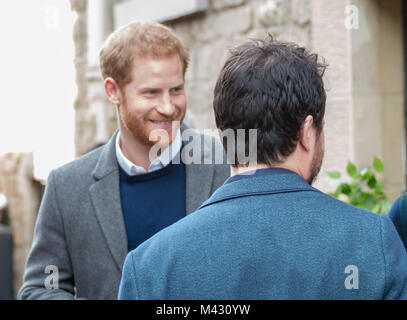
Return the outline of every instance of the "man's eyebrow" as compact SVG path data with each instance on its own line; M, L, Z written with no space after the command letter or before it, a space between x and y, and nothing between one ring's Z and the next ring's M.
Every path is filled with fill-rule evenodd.
M141 91L158 90L163 90L163 88L159 86L147 86L143 87L139 87L138 90ZM185 82L183 82L176 85L170 87L172 88L184 87L185 86Z
M141 91L156 90L161 90L161 88L154 86L148 86L144 87L140 87L139 90Z

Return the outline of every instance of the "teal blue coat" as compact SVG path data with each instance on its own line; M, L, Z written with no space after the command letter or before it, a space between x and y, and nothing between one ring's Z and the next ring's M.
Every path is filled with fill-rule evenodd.
M160 232L129 253L125 261L119 292L119 299L407 299L407 254L393 224L388 217L367 212L339 201L313 188L301 176L281 168L278 173L253 176L223 184L198 210Z

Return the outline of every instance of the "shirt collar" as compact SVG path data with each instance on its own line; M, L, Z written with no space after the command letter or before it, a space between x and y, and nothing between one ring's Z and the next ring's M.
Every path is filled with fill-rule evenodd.
M120 166L128 175L133 176L141 174L145 174L151 172L161 169L169 164L174 158L180 150L182 145L181 134L180 128L178 129L177 134L171 145L168 146L150 165L147 172L144 168L133 163L124 155L121 149L120 144L120 130L117 135L115 144L116 148L116 157L118 162Z
M242 174L238 174L230 177L226 180L224 184L228 184L236 181L253 177L268 175L290 174L296 174L296 173L290 170L282 168L261 168L263 169L258 169L250 171L248 171Z

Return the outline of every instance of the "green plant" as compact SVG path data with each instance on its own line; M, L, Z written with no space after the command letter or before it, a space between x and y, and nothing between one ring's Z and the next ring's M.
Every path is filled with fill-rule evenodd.
M386 195L384 185L380 180L378 174L381 174L384 170L383 162L378 157L374 157L373 164L373 169L369 167L362 170L358 171L354 163L349 160L346 171L350 178L350 182L341 181L335 192L328 194L336 198L342 199L346 199L345 201L355 206L380 214L388 214L392 204ZM341 173L337 171L330 171L326 173L333 179L341 179Z

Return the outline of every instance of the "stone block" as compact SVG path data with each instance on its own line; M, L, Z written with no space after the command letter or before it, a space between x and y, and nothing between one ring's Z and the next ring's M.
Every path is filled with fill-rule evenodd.
M195 19L191 21L190 19L181 23L169 24L169 27L173 29L175 33L181 40L184 45L187 49L192 48L196 41L196 37L199 32L199 26L197 29L196 25L200 22Z
M290 1L284 0L286 1L280 0L268 0L263 4L256 9L256 21L264 27L268 27L281 25L289 23L290 13Z
M82 12L86 10L87 4L87 0L70 0L71 8L72 11Z
M311 22L311 7L310 0L291 0L291 17L293 21L297 24L301 26L305 26L307 24Z
M195 50L197 54L194 54L194 63L191 69L193 73L195 79L214 78L218 76L220 70L224 63L226 59L228 50L230 47L230 43L225 39L221 38L221 39L201 46Z
M18 153L8 153L0 157L0 160L2 164L2 166L0 169L4 174L8 174L8 175L12 174L16 174L18 170L20 162L21 162L21 155Z
M17 180L15 176L11 175L6 175L4 178L4 191L5 195L9 198L18 194L18 189Z
M192 114L192 118L194 122L196 125L196 129L202 133L203 133L205 129L216 129L215 117L213 111L205 111L207 112L199 113L194 113Z
M188 110L194 113L198 113L213 112L212 108L213 104L213 91L215 83L215 79L211 80L205 80L199 81L197 80L186 85L186 89Z
M204 41L209 41L214 39L218 39L224 37L227 39L232 35L239 33L244 33L250 30L252 26L252 11L251 7L241 7L232 9L218 12L211 15L207 18L203 24L203 29L199 36Z
M278 31L272 32L273 36L275 36L279 41L293 42L308 49L310 45L311 39L311 32L310 28L307 28L299 27L295 25L291 25L281 28L279 28Z
M86 14L80 13L82 14L78 14L73 28L73 36L75 44L75 56L79 56L86 55L88 46L87 43L87 19Z
M16 221L12 223L13 239L13 241L16 247L18 246L22 246L24 243L24 231L22 225L17 221Z

